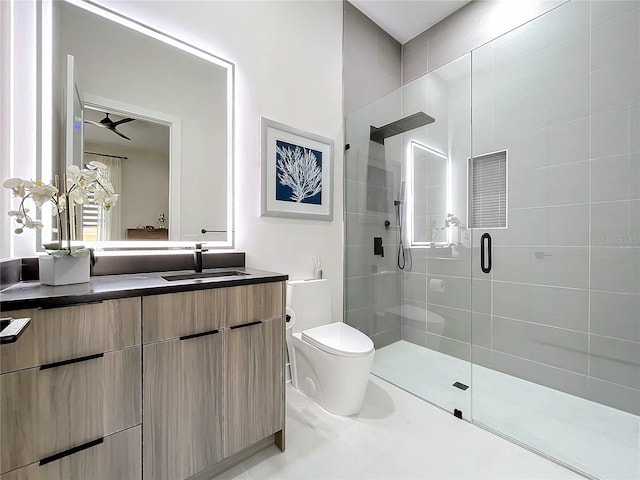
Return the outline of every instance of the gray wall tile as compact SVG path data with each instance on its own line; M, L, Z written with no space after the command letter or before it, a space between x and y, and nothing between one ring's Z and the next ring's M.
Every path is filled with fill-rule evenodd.
M491 325L492 322L491 315L487 314L473 313L471 322L472 326L472 330L471 337L473 345L490 349L492 344L491 337L492 326Z
M590 296L591 332L595 334L623 339L636 342L640 342L640 298L640 294L623 294L606 292L592 291Z
M595 290L607 291L625 293L640 293L640 248L591 247L591 288Z
M374 348L379 349L396 342L402 339L401 326L396 328L392 329L385 332L372 335L371 338L374 343Z
M344 81L344 101L345 113L349 114L399 88L401 84L402 47L399 43L350 3L345 0L344 7L343 71Z
M627 341L594 335L590 335L590 375L599 379L636 389L640 389L640 343Z
M589 236L589 205L585 204L517 209L510 209L508 215L508 228L503 230L495 230L492 235L493 241L500 245L534 245L557 246L588 246Z
M587 397L589 384L589 380L587 376L546 365L515 356L504 354L494 350L491 356L491 363L487 367L498 371L567 393L585 398ZM486 361L487 354L482 358Z
M591 245L596 246L618 246L623 247L636 246L640 247L640 200L600 203L595 203L591 205Z
M591 201L595 202L634 199L640 199L640 152L631 153L596 159L591 161Z
M630 137L632 131L630 123L631 119L629 110L625 108L622 109L596 114L591 117L591 158L609 157L629 153Z
M494 282L493 289L493 313L499 316L584 332L588 332L589 308L589 290L582 290L500 282Z
M493 279L502 281L584 289L589 288L589 268L588 247L509 247L493 246Z
M470 361L470 344L428 333L427 334L427 347L431 349L465 361Z
M591 110L593 114L626 107L637 104L640 100L640 84L637 80L640 75L640 58L635 58L631 60L625 60L605 67L599 70L592 72L591 79ZM636 41L636 46L640 43ZM636 49L640 50L640 46Z
M615 18L621 15L625 15L635 11L638 12L640 8L637 2L625 0L591 0L591 25L594 27L602 23Z
M427 334L425 330L406 325L402 325L402 339L409 342L423 347L427 347Z
M589 161L583 161L563 165L522 171L510 172L509 177L509 208L520 208L583 203L587 203L589 199ZM517 162L517 159L509 158L509 163Z
M503 318L494 316L492 337L493 349L505 353L548 365L583 374L588 374L588 334Z
M503 145L495 144L495 149L506 148L510 156L509 171L513 173L522 170L572 163L589 159L589 140L590 130L588 117L544 127L536 130L527 131L510 137L505 137Z
M590 379L588 394L586 397L596 402L638 415L640 415L640 391L596 379Z
M459 277L450 277L427 275L427 287L430 280L443 280L444 284L444 291L441 292L428 288L427 293L427 300L429 304L455 308L466 310L470 310L471 298L471 280Z
M624 12L627 14L617 16L601 23L594 24L591 33L591 68L595 70L627 59L637 60L640 56L640 43L637 39L640 35L640 22L638 22L637 3L635 15ZM592 2L592 23L603 19L597 14L602 13L613 14L618 13L613 5L603 9L599 2ZM636 2L625 2L632 6Z
M424 45L418 46L402 58L402 72L403 84L409 83L425 74L427 70L427 46L425 43Z
M438 335L467 343L471 343L471 311L456 309L433 305L428 305L429 312L427 315L427 332L434 335Z

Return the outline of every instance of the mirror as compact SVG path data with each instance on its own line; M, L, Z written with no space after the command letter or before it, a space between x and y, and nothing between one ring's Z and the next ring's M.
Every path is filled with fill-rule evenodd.
M97 240L102 248L121 244L101 243L127 240L205 242L211 246L233 247L232 199L233 99L233 64L91 3L74 0L51 2L51 43L52 133L53 155L50 171L54 173L65 171L69 152L65 152L64 131L65 74L68 54L72 56L75 67L75 84L84 103L82 129L83 162L97 160L109 166L111 180L120 196L117 206L110 212L96 212L88 205L75 215L79 222L78 235L86 242Z
M449 160L446 155L412 140L410 147L410 153L408 177L409 188L407 217L409 221L409 234L412 246L444 246L450 244L450 227L448 223L447 213L450 209L449 166Z

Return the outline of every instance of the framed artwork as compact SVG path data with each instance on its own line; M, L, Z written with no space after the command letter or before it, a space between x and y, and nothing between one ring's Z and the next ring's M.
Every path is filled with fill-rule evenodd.
M322 220L329 221L333 219L333 140L311 133L302 131L262 117L261 122L262 192L261 215Z

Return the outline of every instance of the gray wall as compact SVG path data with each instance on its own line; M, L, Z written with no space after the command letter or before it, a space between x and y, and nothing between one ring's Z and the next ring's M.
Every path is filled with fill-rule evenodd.
M482 45L519 26L567 1L568 0L545 0L522 2L514 1L505 6L506 2L474 0L424 32L402 45L402 84L404 85L440 67ZM508 15L503 14L506 7L510 10Z
M399 96L383 100L384 108L371 104L401 87L401 45L351 4L344 1L344 105L345 115L357 112L346 124L346 137L351 146L345 157L345 321L370 336L378 349L400 339L400 277L395 268L395 232L384 229L384 221L388 219L393 222L393 200L397 193L400 180L400 167L398 162L392 163L385 158L385 148L369 141L369 124L382 125L397 119L399 114ZM373 240L375 236L383 237L385 248L385 258L373 256Z
M350 3L345 0L344 5L344 55L343 59L344 93L344 110L346 115L398 89L401 85L401 45L392 37Z

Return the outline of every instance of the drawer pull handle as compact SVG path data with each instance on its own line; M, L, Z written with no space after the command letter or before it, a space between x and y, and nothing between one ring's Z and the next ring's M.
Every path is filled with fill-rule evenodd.
M104 437L97 439L78 446L72 448L62 452L44 458L39 461L39 466L42 466L65 457L90 448L103 443Z
M49 368L54 368L70 364L77 363L94 359L100 358L104 356L104 353L96 354L62 361L46 364L40 366L40 370L51 369Z
M77 303L69 304L61 305L63 306L53 304L49 305L42 306L37 309L42 310L46 310L60 308L71 307L89 305L99 304L103 303L103 300L96 300L92 301L88 301Z
M253 322L252 322L244 324L231 326L230 329L235 329L253 326L256 325L264 323L261 321L255 321Z
M186 340L199 337L216 334L220 332L217 328L216 330L214 330L198 333L182 336L178 338L181 340Z

